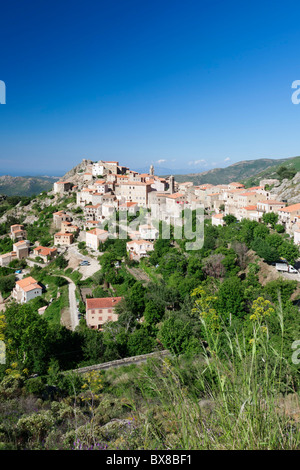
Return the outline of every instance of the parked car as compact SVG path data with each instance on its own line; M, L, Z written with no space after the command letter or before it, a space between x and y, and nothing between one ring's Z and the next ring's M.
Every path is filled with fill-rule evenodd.
M289 265L289 272L292 273L298 273L298 270L291 265Z

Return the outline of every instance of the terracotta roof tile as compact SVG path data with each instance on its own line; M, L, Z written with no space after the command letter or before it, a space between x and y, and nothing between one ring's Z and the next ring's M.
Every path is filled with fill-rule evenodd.
M122 297L106 297L104 298L94 298L86 299L86 308L87 310L97 308L114 308L122 299Z

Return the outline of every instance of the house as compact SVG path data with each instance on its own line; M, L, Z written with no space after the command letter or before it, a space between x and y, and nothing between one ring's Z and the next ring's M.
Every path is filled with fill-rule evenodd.
M109 202L110 203L106 203L102 204L102 215L104 218L108 218L113 215L116 211L116 209L115 205Z
M86 322L88 327L92 329L96 329L101 330L103 326L106 322L118 320L118 316L115 312L115 307L119 304L123 297L107 297L105 298L90 298L86 299Z
M0 266L3 267L7 266L11 263L10 262L15 260L16 258L17 260L17 256L16 252L10 252L8 253L7 253L0 255Z
M15 224L10 227L11 230L10 234L10 238L15 241L15 240L17 241L25 239L27 237L27 233L25 229L24 231L24 226L21 224Z
M64 221L61 225L61 232L64 233L75 233L75 234L79 232L79 227L71 224L70 222Z
M158 238L159 234L159 230L149 224L144 224L139 226L139 233L140 237L139 238L143 240L154 240Z
M300 229L296 230L295 230L293 235L294 237L294 242L296 245L300 245Z
M139 206L146 207L148 206L148 195L152 190L151 186L152 182L122 182L115 184L115 191L116 195L124 197L126 202L136 202Z
M186 182L178 183L178 191L181 192L185 193L188 189L189 188L193 187L193 182L188 182L190 181Z
M154 244L148 240L144 240L140 239L142 240L133 240L129 242L126 243L126 249L129 255L130 259L132 259L138 261L143 257L147 256L149 251L153 251L154 249Z
M123 171L122 169L123 167L119 168L119 162L115 161L104 161L100 160L92 165L92 172L93 176L104 176L102 175L107 174L111 173L116 174Z
M119 210L122 211L126 212L130 215L136 215L136 214L138 211L139 210L138 205L136 202L126 202L122 204L119 204Z
M38 296L42 295L42 288L33 277L28 277L16 282L16 285L12 292L12 297L19 303L25 303L37 297Z
M223 219L223 216L225 216L221 213L217 213L219 214L213 214L212 217L212 225L218 226L221 225L221 226L225 225L225 223Z
M261 212L258 211L257 205L253 205L250 205L240 208L237 214L238 221L239 220L245 219L254 220L260 223L261 219Z
M64 211L59 211L54 213L53 214L53 223L55 227L56 228L60 230L62 222L71 222L73 218Z
M238 182L233 182L228 184L228 189L231 190L238 189L242 189L246 187L242 184Z
M105 242L107 239L109 234L108 231L100 229L101 228L94 228L86 232L86 246L96 251L98 251L100 241L101 242Z
M259 201L257 204L257 209L262 212L265 213L269 213L274 212L272 213L277 213L279 209L281 209L285 207L285 204L286 203L275 200L270 200L272 199L264 201Z
M29 254L29 250L30 242L27 240L20 240L22 241L15 242L13 245L13 252L15 252L17 257L17 259L23 259L27 258Z
M237 207L240 208L245 207L249 205L255 205L261 198L261 196L255 191L248 191L238 194L237 199Z
M104 221L105 218L102 215L101 217L100 215L99 220L86 220L84 224L84 230L89 230L95 228L102 228Z
M107 192L108 190L108 185L105 180L96 180L93 184L93 185L97 192L103 194Z
M57 254L57 249L55 248L51 248L40 246L33 248L33 253L36 257L38 256L42 258L45 263L54 258Z
M89 204L84 207L84 214L86 219L91 220L98 220L98 218L102 213L101 204L97 204L95 205Z
M277 210L278 216L278 222L281 224L285 225L286 229L288 232L292 230L293 225L297 222L297 218L300 214L300 203L297 203Z
M71 191L73 186L73 183L66 181L59 181L54 183L53 190L55 194L62 194L65 192Z
M102 176L104 173L104 165L102 161L98 161L100 162L93 163L92 170L93 177L94 176Z
M74 237L73 233L65 233L59 232L54 235L54 245L61 245L68 246L72 244L74 239Z
M83 175L83 180L86 181L92 181L93 179L93 174L88 172L85 172Z

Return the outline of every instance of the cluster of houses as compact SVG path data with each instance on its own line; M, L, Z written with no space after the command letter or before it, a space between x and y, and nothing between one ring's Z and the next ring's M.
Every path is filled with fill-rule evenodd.
M15 224L10 227L9 237L13 240L13 251L0 255L0 267L7 267L12 261L25 259L31 256L38 257L45 263L47 263L57 255L57 250L55 247L51 248L39 246L30 247L30 242L26 239L27 233L22 224ZM33 278L29 276L17 281L11 295L13 299L20 303L25 303L41 295L43 291L43 287Z
M211 215L212 225L224 225L224 215L232 214L239 220L246 218L252 220L261 221L264 214L271 212L278 214L278 222L284 226L287 233L294 236L295 243L300 244L300 204L295 204L288 206L286 201L278 200L269 188L279 180L273 179L267 179L261 180L259 186L248 188L238 182L216 185L211 184L195 185L189 181L181 183L175 182L173 176L162 178L154 174L154 166L150 166L149 173L142 174L120 165L117 161L101 161L89 163L78 184L74 185L65 181L56 183L53 191L61 194L76 190L76 204L82 208L85 220L84 227L87 246L95 250L108 235L103 228L105 223L117 212L126 212L130 215L136 215L141 208L151 210L151 216L158 219L174 225L182 223L181 215L182 209L187 208L192 210L201 205ZM129 243L127 247L131 257L137 260L147 252L153 250L153 242L157 236L152 225L151 230L151 236L143 236L140 229L129 232L129 236L134 243ZM70 218L65 226L56 234L54 244L70 245L74 240L74 233L79 231L78 226L72 227ZM68 217L65 213L57 213L52 217L64 217Z
M211 218L213 225L225 225L224 216L231 214L239 220L245 219L261 221L265 213L278 213L278 223L285 227L285 231L293 237L296 244L300 244L300 204L287 205L287 201L278 200L269 188L278 181L273 179L261 180L258 186L247 188L239 182L216 185L211 184L195 185L189 181L181 183L176 182L173 176L165 178L154 175L154 166L150 166L149 173L142 174L120 165L117 161L100 161L93 163L88 163L84 172L78 173L79 182L59 181L54 184L53 191L58 197L76 192L76 205L82 209L84 222L74 224L73 217L64 210L53 213L53 225L57 231L54 235L54 248L33 247L33 253L46 261L56 256L58 246L68 246L74 243L76 235L80 235L85 240L87 248L98 251L100 242L105 242L110 235L103 227L119 212L119 226L122 227L122 213L135 217L141 210L146 214L151 211L151 217L133 229L128 230L130 240L125 244L130 258L138 261L154 250L154 244L159 234L152 222L154 218L176 225L182 223L182 210L186 208L193 210L200 205ZM123 298L120 297L86 299L86 321L89 328L102 329L104 322L117 320L115 308ZM0 256L0 266L6 266L14 259L27 258L30 250L29 243L26 239L26 232L22 225L13 225L10 235L14 242L13 252ZM42 293L42 288L32 277L18 281L12 295L18 302L25 302Z
M274 179L265 179L257 186L246 189L244 185L238 182L217 185L205 184L197 186L188 181L181 183L175 182L174 177L163 178L156 176L152 164L148 174L142 174L120 165L115 161L101 161L89 164L86 171L82 176L82 183L76 186L76 202L83 210L85 220L84 225L86 246L96 251L99 249L99 243L105 241L109 235L107 231L103 229L104 225L117 211L124 212L134 216L139 212L141 208L152 211L152 216L173 224L181 223L181 213L184 208L194 209L200 205L211 217L212 225L225 225L224 216L231 214L235 216L239 221L246 218L260 222L266 212L278 214L278 222L284 226L287 233L294 237L295 243L300 244L300 204L287 205L287 201L278 200L269 188L279 181ZM158 230L150 222L142 224L134 230L129 231L130 241L126 243L127 251L131 259L138 260L148 255L154 248L154 243L158 235ZM115 321L117 317L114 311L116 305L120 302L122 298L95 298L86 300L86 320L89 327L100 329L106 321ZM72 243L72 233L67 226L60 232L61 241L63 235L69 234L70 239L66 239L61 243L68 244ZM64 182L67 191L74 190ZM66 217L65 213L60 217Z

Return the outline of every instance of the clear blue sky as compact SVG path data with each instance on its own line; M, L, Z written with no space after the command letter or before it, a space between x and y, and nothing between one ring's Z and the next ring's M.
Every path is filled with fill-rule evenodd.
M1 3L0 54L0 79L7 83L6 105L0 105L0 174L43 174L60 175L85 158L115 160L134 169L152 163L169 168L185 168L192 171L227 165L242 160L261 158L278 158L300 155L300 106L292 103L292 81L300 79L300 2L258 1L124 0L107 1L75 0L13 0Z

